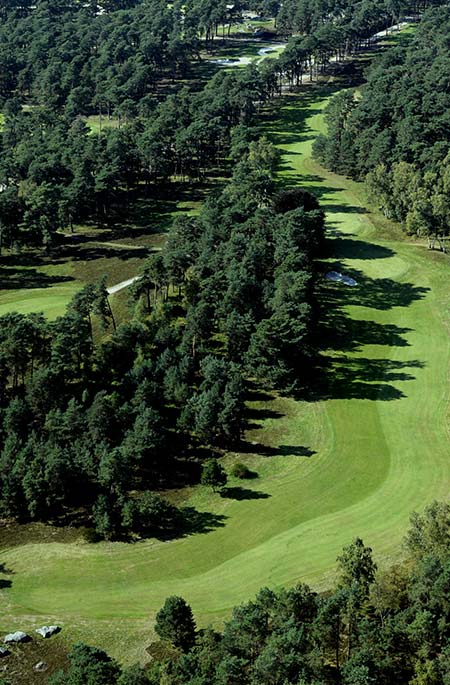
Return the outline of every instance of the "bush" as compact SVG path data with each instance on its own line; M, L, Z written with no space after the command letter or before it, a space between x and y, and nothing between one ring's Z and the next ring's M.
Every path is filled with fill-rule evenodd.
M274 196L273 203L273 207L276 213L281 214L298 209L302 209L307 212L319 209L320 207L316 197L312 193L302 188L298 187L288 190L280 191ZM321 137L319 136L317 140ZM316 145L316 147L321 147Z
M83 537L86 542L92 544L98 543L99 542L103 539L101 535L93 528L85 528L83 531ZM1 681L0 684L1 685Z
M248 466L242 463L238 462L233 465L231 471L231 475L240 479L249 479L254 478L256 474L248 468Z
M219 490L225 486L227 482L227 476L223 468L216 459L209 459L202 465L201 484L203 485L210 486L215 491Z
M122 510L122 525L125 530L147 536L164 537L172 535L181 529L183 523L181 514L178 508L174 506L157 494L150 491L145 491L140 497L135 499L131 498L126 502Z

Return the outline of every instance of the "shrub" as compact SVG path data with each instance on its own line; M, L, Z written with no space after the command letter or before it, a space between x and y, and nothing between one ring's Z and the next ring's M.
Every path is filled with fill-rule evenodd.
M242 463L238 462L233 465L231 471L231 475L240 479L247 479L254 478L256 474L249 469L247 465Z

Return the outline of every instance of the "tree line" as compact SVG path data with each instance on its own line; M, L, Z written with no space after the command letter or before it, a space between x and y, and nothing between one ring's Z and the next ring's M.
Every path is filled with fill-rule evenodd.
M343 549L337 560L337 578L335 588L319 595L304 584L276 591L262 588L255 599L235 608L221 631L211 628L197 629L191 608L182 597L169 597L156 616L155 631L166 646L166 655L144 668L138 665L123 669L103 651L81 644L75 645L70 654L70 666L51 679L52 685L84 685L88 682L109 685L314 685L391 685L448 685L450 670L450 611L448 599L450 568L449 526L450 510L448 503L433 502L421 515L413 513L405 543L408 561L382 572L378 569L371 550L359 537Z
M437 242L444 248L450 225L450 158L448 151L450 136L448 117L450 98L444 77L450 58L447 36L450 25L450 10L446 7L428 9L409 45L391 48L378 59L368 73L368 80L359 98L350 90L339 93L331 102L326 113L328 132L326 136L320 136L314 146L315 155L329 168L360 180L365 179L371 195L387 217L402 223L407 233L428 236L432 247Z
M312 343L315 321L314 260L323 242L324 216L314 197L301 190L273 192L273 172L278 153L266 139L250 142L229 183L207 201L198 217L180 217L170 230L166 250L150 257L131 291L136 315L118 327L109 303L104 280L88 285L75 295L64 316L51 323L41 315L12 313L0 318L0 394L1 400L0 515L20 520L65 521L79 511L103 538L183 534L191 524L190 519L156 494L157 489L175 487L191 471L199 481L198 448L206 445L216 451L239 443L244 424L246 378L275 387L302 386L314 352Z
M11 3L4 6L5 20L0 28L0 73L4 120L0 133L0 246L51 245L58 229L72 228L79 222L94 221L101 225L118 220L138 194L155 192L170 180L199 180L214 174L225 175L244 147L255 135L249 130L260 107L289 87L300 84L305 74L315 79L334 57L340 59L356 51L374 32L392 22L392 7L379 1L342 4L331 0L317 22L288 29L302 32L292 38L280 58L230 72L220 71L197 93L185 87L166 98L154 91L153 76L161 65L161 78L167 79L173 61L167 51L173 34L195 46L194 27L204 26L197 13L218 10L217 3L166 4L156 0L134 3L127 9L113 11L112 6L72 2L50 3L42 0L35 5ZM93 133L82 116L98 111L105 116L114 114L125 126ZM174 46L173 53L179 61L184 51ZM196 18L188 31L190 11ZM247 4L236 4L240 12ZM288 4L282 6L281 11L287 12Z
M45 107L24 111L17 99L8 101L4 110L5 118L0 137L0 227L5 247L15 244L50 244L58 228L72 228L74 223L89 219L103 225L129 209L129 201L139 193L148 193L172 178L196 179L205 177L214 165L226 173L230 155L233 160L256 134L249 130L259 102L265 98L256 72L250 71L217 74L201 93L192 93L185 89L176 96L170 96L156 107L151 118L137 118L128 126L121 129L108 129L98 134L93 133L81 118L61 115Z
M240 20L242 11L250 4L241 0L231 5L223 1L203 0L176 0L172 4L159 0L50 0L3 0L0 9L0 104L14 96L31 105L50 105L52 109L80 114L100 113L106 115L132 109L139 103L144 109L163 81L184 77L189 73L191 62L198 60L201 49L209 46L221 25L231 25Z

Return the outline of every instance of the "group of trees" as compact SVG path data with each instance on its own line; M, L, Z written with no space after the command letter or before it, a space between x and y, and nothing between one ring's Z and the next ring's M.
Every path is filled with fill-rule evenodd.
M193 360L201 359L211 346L222 343L225 359L202 365L205 380L194 397L186 405L184 413L188 424L195 425L198 432L206 437L211 429L217 436L228 437L240 434L240 425L233 425L227 410L228 394L236 396L239 382L235 369L242 365L249 376L278 387L287 387L303 382L306 376L307 360L313 356L312 333L314 325L314 259L321 253L324 231L324 215L314 197L300 189L272 194L270 166L276 162L275 149L264 139L250 144L248 157L237 164L231 180L222 193L209 199L197 218L183 217L172 224L163 256L150 258L142 276L134 284L133 291L144 307L152 306L155 280L162 294L164 284L184 294L186 299L186 315L182 346ZM220 368L227 364L229 369L221 376L228 379L226 384L219 382ZM210 410L205 411L205 400Z
M252 7L262 10L260 3L238 3L232 6L212 1L168 4L159 0L121 3L118 11L113 3L49 2L42 0L35 4L7 2L3 9L5 18L0 27L0 96L4 118L0 133L0 245L50 245L56 230L90 220L102 224L114 221L139 194L151 192L171 180L198 180L215 173L226 174L230 163L239 159L248 142L254 138L254 116L267 101L282 92L283 85L298 85L306 74L313 78L326 67L332 57L342 58L358 49L362 42L392 21L393 2L345 3L329 0L311 13L306 4L302 11L311 20L299 24L292 20L285 33L297 32L280 58L239 70L218 72L198 93L180 86L177 93L166 97L156 87L159 80L184 70L189 59L198 49L199 34L212 36L224 14ZM93 113L117 117L120 127L93 132L82 117ZM290 15L289 3L282 3L279 21ZM268 10L277 11L276 2Z
M127 210L130 199L143 192L149 193L155 185L167 182L170 178L195 179L205 176L212 167L220 167L225 174L231 158L242 155L255 134L251 127L258 102L264 99L263 90L256 71L249 71L217 75L201 93L190 93L186 88L176 96L170 96L155 108L150 118L138 117L129 125L120 129L107 129L97 134L93 133L82 119L59 114L47 108L23 110L18 99L8 101L4 110L5 119L0 136L0 231L4 245L49 243L58 228L71 227L82 220L92 219L102 224L113 220L114 216Z
M195 459L195 449L199 444L218 449L239 443L244 423L245 379L250 375L272 386L284 387L303 383L313 351L311 343L314 323L313 262L322 245L324 217L314 197L300 189L274 194L272 177L278 154L266 139L250 143L230 182L207 202L197 218L181 217L173 224L165 251L149 258L144 270L131 289L137 315L130 322L116 325L104 281L85 286L72 300L65 315L50 323L41 315L11 313L0 318L0 515L25 520L54 520L83 508L99 535L107 539L127 535L172 535L183 532L186 522L182 513L154 493L163 486L171 487L186 461ZM203 482L219 488L225 481L213 461L203 474ZM101 327L109 334L105 337L99 335Z
M208 44L221 25L237 22L248 2L237 2L232 7L224 1L210 0L180 0L170 3L159 0L112 0L83 2L79 0L38 0L34 2L12 0L2 3L0 30L0 103L14 96L33 105L49 105L54 109L80 114L103 113L108 114L135 106L157 90L161 80L185 76L193 59L197 59L205 38Z
M338 574L335 589L319 595L303 584L277 591L262 589L254 600L235 608L220 633L210 628L197 630L191 607L180 597L169 597L156 617L155 631L168 646L166 660L154 662L147 668L135 666L122 672L119 666L103 652L81 645L73 647L68 670L53 678L52 685L98 683L125 685L322 685L393 685L447 685L450 681L450 609L448 599L450 576L450 504L434 502L422 515L414 514L406 541L408 561L382 572L378 571L370 549L357 537L338 557ZM96 681L87 678L91 673L96 673Z
M371 194L386 216L402 223L410 234L430 235L430 245L437 239L443 247L443 236L448 234L450 223L450 158L449 154L450 128L448 113L450 109L450 97L445 79L450 59L447 37L450 26L450 10L446 7L427 10L411 42L405 47L397 47L387 51L375 63L368 75L368 82L362 91L362 98L356 98L352 90L339 93L331 102L327 111L328 134L315 142L315 155L331 169L358 179L366 179Z

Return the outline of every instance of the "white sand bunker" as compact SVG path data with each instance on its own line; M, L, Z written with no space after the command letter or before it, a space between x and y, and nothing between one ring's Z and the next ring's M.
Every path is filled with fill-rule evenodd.
M352 278L346 275L336 271L329 271L325 277L329 280L336 282L340 282L352 287L357 285L357 282Z

